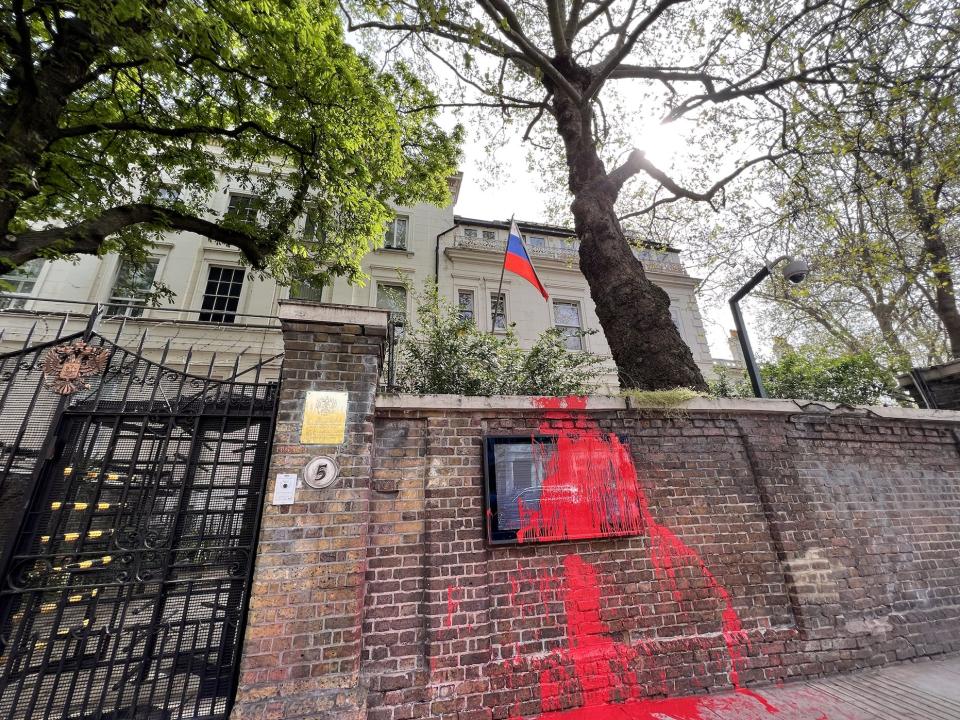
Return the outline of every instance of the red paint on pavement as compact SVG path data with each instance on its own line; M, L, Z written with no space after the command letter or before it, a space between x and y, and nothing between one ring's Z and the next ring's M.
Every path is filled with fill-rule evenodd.
M750 693L746 696L689 696L656 700L632 700L621 704L579 708L556 712L545 712L539 716L539 720L715 720L717 713L724 713L723 717L736 718L740 720L763 720L769 715L778 712L766 699L754 693Z

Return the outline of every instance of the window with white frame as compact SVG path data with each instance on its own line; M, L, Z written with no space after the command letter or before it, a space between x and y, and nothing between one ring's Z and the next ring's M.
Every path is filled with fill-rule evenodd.
M494 331L506 331L507 327L507 318L506 295L502 291L501 293L490 293L491 327Z
M475 304L474 291L467 289L460 289L457 293L457 301L459 316L461 320L467 320L471 322L475 322Z
M409 220L409 216L398 215L392 220L388 226L385 236L384 248L391 249L406 250Z
M497 238L496 231L492 230L482 230L482 239L486 242L495 243Z
M571 301L553 300L554 326L561 330L565 338L565 345L568 350L578 351L583 349L582 324L580 306L578 302Z
M0 280L4 281L5 287L0 285L0 292L27 295L32 294L35 288L37 280L44 263L44 259L34 259L26 262L13 270L1 275ZM0 309L12 309L23 308L27 300L26 298L8 297L0 297Z
M528 236L527 239L527 244L532 248L546 248L546 238L539 236Z
M377 289L376 306L383 309L387 309L391 311L391 317L395 320L402 323L405 319L407 310L407 288L401 284L397 284L377 283Z
M150 258L143 265L138 267L127 259L121 259L106 310L107 315L135 317L141 316L146 305L147 299L152 290L160 260L156 258Z
M229 267L210 265L208 272L208 278L202 302L199 320L205 322L234 323L243 284L245 270L240 267Z
M479 237L477 228L464 228L464 237L469 240L475 240Z
M256 196L237 193L230 193L227 216L234 217L247 222L256 222L258 211L258 199Z

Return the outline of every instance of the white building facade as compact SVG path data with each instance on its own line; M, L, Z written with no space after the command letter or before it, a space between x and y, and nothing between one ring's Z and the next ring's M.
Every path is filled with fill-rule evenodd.
M0 353L18 349L29 338L30 345L82 326L94 305L106 306L99 332L125 345L143 341L144 353L156 360L165 351L167 364L179 365L186 361L221 365L220 375L227 376L239 355L244 366L281 352L276 314L278 301L291 296L331 303L387 307L404 313L415 324L415 302L412 291L436 277L440 294L455 304L484 331L501 332L510 324L525 347L531 345L542 331L554 325L570 331L569 347L610 357L585 279L579 271L576 237L569 229L518 221L531 259L551 298L547 301L523 279L506 272L502 282L502 317L495 311L509 221L461 217L454 212L460 176L451 179L454 202L443 208L427 205L398 208L382 248L369 252L362 263L369 280L363 285L351 285L341 278L324 288L282 286L243 267L239 251L190 233L170 233L154 247L146 273L134 274L114 254L103 257L81 256L78 261L33 261L14 275L3 276L16 290L0 297ZM670 295L672 317L704 374L713 376L713 364L695 294L698 280L686 272L675 248L636 250L650 278ZM248 194L226 185L211 201L212 214L255 212ZM152 308L142 300L146 290L156 280L173 291L173 302ZM615 385L612 360L604 384ZM575 330L598 331L580 339Z

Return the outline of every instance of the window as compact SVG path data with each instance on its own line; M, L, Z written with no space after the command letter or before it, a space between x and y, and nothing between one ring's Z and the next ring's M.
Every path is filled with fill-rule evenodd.
M43 259L34 259L26 262L15 269L0 276L0 280L4 281L8 287L0 291L27 295L33 293L37 279L44 263ZM10 309L23 308L26 302L25 298L0 297L0 309Z
M465 228L464 231L464 237L469 240L474 240L478 239L478 230L474 228Z
M393 249L405 250L407 247L407 237L409 218L406 216L397 216L388 226L385 236L384 248Z
M223 267L210 265L207 283L202 302L202 311L199 316L199 321L208 322L233 323L238 306L244 278L244 269L237 267Z
M460 320L468 320L475 323L475 317L474 294L473 290L458 290L457 297L457 301Z
M579 303L575 302L554 300L553 305L555 326L562 331L565 336L565 344L567 349L577 351L583 349L582 327L580 313Z
M402 323L406 316L407 304L407 290L405 286L397 284L393 284L377 283L377 298L376 307L390 310L392 318Z
M494 331L506 331L507 328L506 303L505 293L490 293L491 325Z
M157 258L150 258L142 267L138 268L127 259L121 259L106 311L106 315L121 315L131 317L138 317L142 315L146 302L146 298L150 293L155 279L159 261Z
M532 248L546 248L546 239L543 237L535 236L531 236L527 238L528 245Z
M316 285L303 282L291 284L289 297L292 299L321 302L322 300L323 285Z
M231 193L229 197L229 203L227 212L227 216L234 217L247 222L256 222L258 211L258 200L255 196L235 193Z
M497 238L495 231L491 230L482 230L482 237L485 242L495 243Z

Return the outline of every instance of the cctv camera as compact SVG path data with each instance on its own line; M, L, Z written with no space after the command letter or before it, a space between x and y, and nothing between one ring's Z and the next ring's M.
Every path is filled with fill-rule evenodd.
M784 278L795 284L801 283L809 272L809 266L804 260L791 260L782 268L782 274Z

